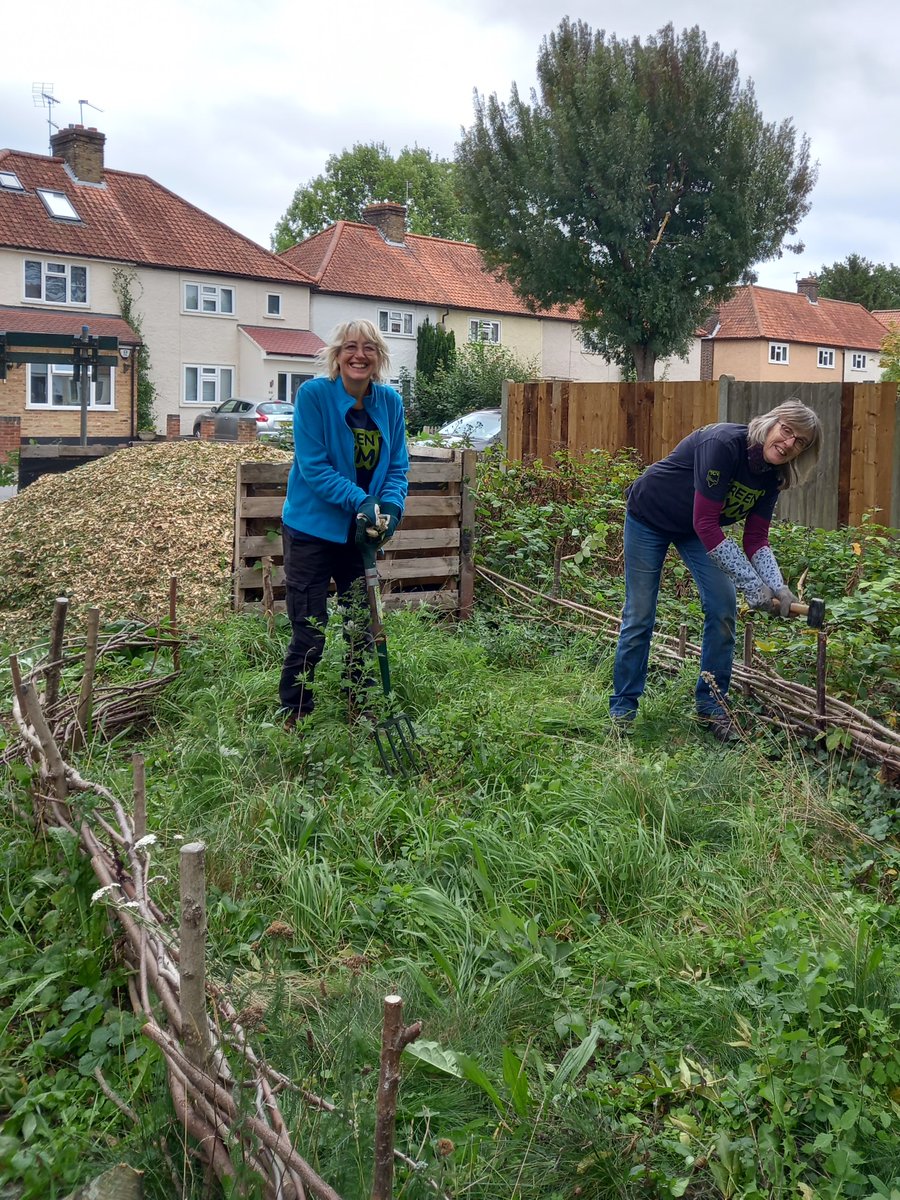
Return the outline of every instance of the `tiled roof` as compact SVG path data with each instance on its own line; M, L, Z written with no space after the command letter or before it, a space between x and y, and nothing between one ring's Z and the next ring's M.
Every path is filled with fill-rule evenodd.
M762 339L811 344L829 347L878 351L884 336L884 326L861 305L821 298L812 305L804 294L787 292L752 285L738 288L733 297L720 306L718 313L719 327L713 336L717 339Z
M308 330L240 325L240 329L267 354L291 357L315 357L325 344L317 335Z
M290 264L169 191L147 176L105 169L102 185L77 182L61 158L0 149L0 171L15 173L24 188L21 192L0 188L0 246L46 253L110 260L146 266L302 284L308 282ZM50 217L35 189L42 188L65 193L81 219L78 223Z
M314 279L317 290L330 293L514 315L537 315L573 321L579 319L576 309L557 306L534 314L506 280L490 273L476 245L407 233L402 244L386 242L372 224L340 221L328 229L283 252L282 257Z
M117 337L122 344L141 345L141 339L120 316L85 312L62 311L43 308L26 308L0 305L0 332L44 333L80 336L83 326L87 324L90 335Z
M872 314L885 328L889 330L894 327L900 327L900 309L892 310L873 310Z

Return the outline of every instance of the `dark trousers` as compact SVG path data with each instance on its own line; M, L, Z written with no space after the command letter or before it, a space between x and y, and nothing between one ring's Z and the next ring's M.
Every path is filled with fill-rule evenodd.
M371 681L364 677L363 663L372 646L361 556L352 542L344 544L307 541L295 538L284 528L283 549L287 611L292 627L292 637L286 653L279 684L279 696L283 709L302 715L310 714L314 706L312 686L315 669L324 652L329 584L334 579L343 614L344 634L348 647L346 674L349 690L367 685Z

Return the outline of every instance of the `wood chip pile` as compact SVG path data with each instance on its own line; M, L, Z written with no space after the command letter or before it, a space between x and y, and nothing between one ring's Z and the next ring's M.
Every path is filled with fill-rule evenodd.
M44 476L0 507L0 639L16 640L44 626L55 596L68 595L73 614L95 605L105 619L158 620L167 614L170 575L178 576L178 622L193 625L229 608L234 532L234 513L237 464L244 461L290 461L288 452L261 444L242 445L202 441L182 441L127 448L63 474Z

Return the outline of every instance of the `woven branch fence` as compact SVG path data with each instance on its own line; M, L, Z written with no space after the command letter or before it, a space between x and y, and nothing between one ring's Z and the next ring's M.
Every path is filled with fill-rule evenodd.
M171 580L169 621L155 628L133 624L101 639L98 609L89 610L87 636L63 650L67 599L56 600L48 649L41 657L11 656L13 732L0 761L26 761L33 769L30 812L13 805L16 815L41 832L54 828L67 831L90 861L99 885L94 901L102 900L120 933L116 944L129 970L128 989L132 1009L142 1019L142 1032L164 1056L175 1116L208 1173L244 1192L235 1178L239 1168L258 1176L266 1200L341 1200L338 1194L297 1150L278 1103L278 1094L288 1090L308 1108L336 1112L336 1105L303 1088L268 1064L252 1045L239 1013L224 990L205 976L205 847L199 842L180 847L180 926L152 896L154 835L147 831L145 770L142 756L134 753L132 811L108 788L84 777L64 756L93 737L139 726L152 716L152 703L179 673L181 639L175 623L176 582ZM376 1105L372 1200L391 1200L395 1161L418 1173L430 1189L443 1196L438 1184L421 1173L426 1166L393 1147L401 1050L420 1035L420 1023L403 1026L401 998L385 997L380 1084ZM158 653L168 647L175 670L139 683L113 687L94 686L98 659L127 647ZM96 1069L97 1086L134 1123L140 1119ZM168 1165L174 1196L183 1195L181 1174L162 1140L158 1145ZM81 667L80 683L59 695L62 670L69 682Z
M764 665L757 665L753 653L753 622L745 623L743 662L735 662L731 685L757 702L773 724L806 736L826 736L829 730L841 730L843 748L879 766L887 778L896 779L900 773L900 734L845 701L828 696L825 688L827 631L819 631L817 639L817 686L812 688L786 680ZM621 623L619 617L596 608L538 591L483 567L476 567L476 574L493 588L526 619L546 620L549 613L556 612L556 623L581 630L591 629L612 640L617 640ZM674 671L681 670L689 656L699 660L700 646L687 640L686 627L682 626L677 638L655 632L652 647L652 661Z

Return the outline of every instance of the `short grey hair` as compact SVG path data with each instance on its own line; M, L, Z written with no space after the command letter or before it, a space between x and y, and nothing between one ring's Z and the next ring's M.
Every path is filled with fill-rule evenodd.
M390 369L390 357L387 343L371 321L364 319L355 319L336 326L331 335L330 342L318 353L317 362L332 381L339 375L339 357L342 345L349 338L357 338L376 346L376 361L375 380L382 382L387 379Z
M797 434L807 440L808 444L795 458L775 468L780 473L782 490L797 485L809 478L818 462L822 445L822 430L820 421L816 412L796 398L791 398L766 413L753 418L748 424L748 445L763 445L773 428L780 422L787 424Z

